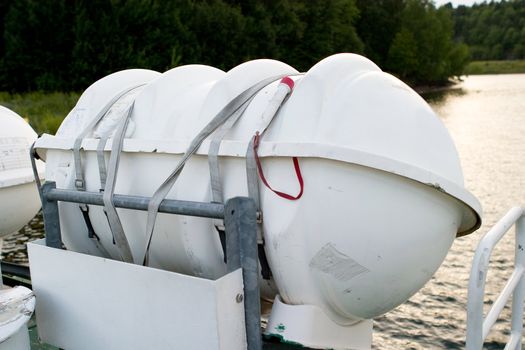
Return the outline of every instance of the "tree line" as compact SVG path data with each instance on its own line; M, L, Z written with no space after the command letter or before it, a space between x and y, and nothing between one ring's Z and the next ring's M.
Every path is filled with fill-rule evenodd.
M105 75L125 68L140 67L163 71L182 64L201 63L227 70L247 60L264 57L280 60L304 71L323 58L336 52L352 52L367 55L382 68L413 84L433 84L446 82L448 77L461 74L469 55L467 46L454 41L454 18L459 16L450 6L437 7L429 0L143 0L0 0L0 30L3 34L0 40L0 90L17 92L38 90L49 91L79 91Z
M460 6L454 10L453 15L455 23L455 39L464 42L469 46L472 59L477 60L502 60L525 59L525 0L515 0L507 1L503 0L498 2L493 1L480 4L476 4L471 7Z

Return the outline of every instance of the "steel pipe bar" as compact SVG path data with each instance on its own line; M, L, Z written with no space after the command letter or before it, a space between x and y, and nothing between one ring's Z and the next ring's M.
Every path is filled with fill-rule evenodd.
M520 335L516 338L517 342L513 349L522 349L523 320L525 295L525 277L522 277L513 294L512 305L511 334ZM525 267L525 215L516 221L516 230L515 235L516 239L515 248L515 266Z
M188 201L166 199L162 201L158 212L191 216L224 219L224 205L217 203L207 203ZM45 197L47 201L58 201L79 203L103 206L103 194L94 192L57 189L52 189L47 192ZM120 208L147 211L150 197L123 195L114 194L113 201L116 207Z
M525 214L525 208L521 207L514 207L500 220L493 227L481 240L476 250L472 265L469 282L467 306L467 323L466 350L478 350L482 349L484 339L488 333L489 329L485 330L484 324L483 311L484 293L488 267L493 248L517 221L522 223L517 225L516 234L516 254L515 269L520 271L512 273L514 277L518 273L520 278L508 282L507 285L502 293L508 294L507 301L510 293L514 292L513 301L513 329L518 328L522 329L522 323L514 319L514 313L515 309L523 308L524 279L523 275L525 267L525 258L522 253L517 254L519 249L523 250L525 246L524 234L518 235L518 232L523 231L523 215ZM487 317L490 321L496 313L493 306L494 312L491 316L492 310ZM524 314L522 309L519 318ZM514 290L510 289L511 283Z
M492 306L484 320L483 325L482 340L486 339L487 335L501 313L513 292L520 281L524 273L525 269L524 267L517 267L513 272L511 276L507 282L504 288Z
M488 233L483 237L478 246L478 250L482 247L486 248L490 248L490 252L494 247L505 234L516 222L521 216L525 214L525 209L522 207L513 207L507 212L505 216L498 221Z

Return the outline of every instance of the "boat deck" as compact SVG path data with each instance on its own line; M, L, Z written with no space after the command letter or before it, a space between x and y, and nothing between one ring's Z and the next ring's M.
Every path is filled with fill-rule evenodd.
M58 348L44 343L40 342L38 338L36 322L34 316L30 321L29 325L29 330L31 346L31 350L59 350ZM309 350L309 348L287 344L274 343L265 340L263 343L263 350L295 350L299 349L304 350Z

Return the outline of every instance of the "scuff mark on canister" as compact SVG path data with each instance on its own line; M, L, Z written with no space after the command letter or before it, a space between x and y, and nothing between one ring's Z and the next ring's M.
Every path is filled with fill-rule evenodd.
M426 185L431 187L443 193L447 193L447 191L438 183L426 183Z
M331 243L328 243L321 248L311 260L309 264L310 268L318 270L328 274L340 281L347 281L361 274L369 272L370 270L360 264L350 257L337 250L335 246Z

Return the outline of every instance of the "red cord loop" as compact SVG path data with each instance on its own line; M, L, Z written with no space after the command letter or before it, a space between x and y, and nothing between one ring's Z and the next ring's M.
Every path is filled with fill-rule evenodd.
M258 131L257 131L254 137L254 141L253 146L254 156L256 163L260 179L266 187L279 196L288 200L298 200L302 196L304 188L304 183L299 164L297 157L292 157L295 171L300 187L299 193L295 196L273 189L265 178L260 160L258 154L258 149L260 141L260 135Z

